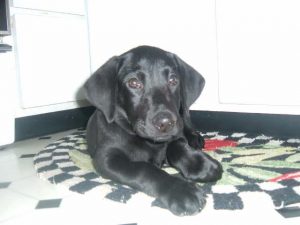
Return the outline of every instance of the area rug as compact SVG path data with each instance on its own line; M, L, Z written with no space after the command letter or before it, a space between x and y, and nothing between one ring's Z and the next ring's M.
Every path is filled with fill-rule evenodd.
M224 171L222 179L214 183L199 184L207 194L212 196L212 200L213 208L217 210L240 210L244 208L244 202L242 193L249 192L259 192L271 197L275 209L296 203L300 203L300 139L290 139L278 138L262 135L254 135L243 133L236 133L208 132L206 133L201 133L205 139L205 151L213 157L217 159L222 163ZM150 197L126 186L118 184L103 178L96 173L91 163L91 159L87 153L86 148L85 130L79 130L47 146L34 157L34 163L38 176L56 185L62 185L68 188L69 190L83 194L96 193L99 198L101 197L122 203L126 203L136 198L140 201ZM181 176L176 169L164 165L163 169L174 176ZM154 207L162 207L159 201L151 198L150 205Z

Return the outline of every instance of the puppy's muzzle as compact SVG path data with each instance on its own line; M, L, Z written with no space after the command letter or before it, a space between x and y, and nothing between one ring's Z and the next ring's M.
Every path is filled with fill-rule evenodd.
M170 132L174 127L176 123L176 121L170 113L162 112L163 113L159 113L152 119L152 123L153 125L159 132L164 133Z

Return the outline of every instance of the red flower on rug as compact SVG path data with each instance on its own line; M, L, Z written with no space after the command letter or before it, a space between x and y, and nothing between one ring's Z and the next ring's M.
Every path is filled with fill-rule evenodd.
M204 150L209 151L214 151L219 148L222 147L233 147L237 146L238 143L234 141L230 140L223 140L209 139L205 139L205 143Z

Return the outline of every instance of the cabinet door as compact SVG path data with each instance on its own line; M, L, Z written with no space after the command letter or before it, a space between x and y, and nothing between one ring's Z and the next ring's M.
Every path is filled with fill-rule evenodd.
M81 16L53 14L52 13L39 15L35 14L15 14L15 38L18 63L20 98L22 107L27 108L68 102L83 99L82 94L78 91L83 82L90 74L89 56L86 23L85 18Z
M15 119L14 115L15 103L15 80L13 62L13 54L10 52L2 53L0 51L0 104L1 108L0 115L0 150L2 145L11 144L14 140L15 132L15 125L14 123Z
M300 59L300 2L297 0L226 0L228 1L216 0L216 9L219 62L219 99L221 103L228 103L283 106L300 106L300 94L299 81L300 69L299 65Z
M41 10L50 11L61 12L75 14L79 14L84 15L85 13L85 0L34 0L12 0L12 6L15 7L29 9Z

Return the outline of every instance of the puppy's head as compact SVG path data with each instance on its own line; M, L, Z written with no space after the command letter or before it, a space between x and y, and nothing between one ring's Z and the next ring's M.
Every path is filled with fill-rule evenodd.
M204 79L200 74L174 54L162 50L157 48L146 46L142 46L131 50L117 57L113 57L95 72L88 80L84 86L85 87L87 99L99 109L103 112L108 122L117 121L121 117L127 121L133 131L140 136L157 142L168 141L180 134L186 121L188 116L188 109L193 102L198 98L204 86Z

